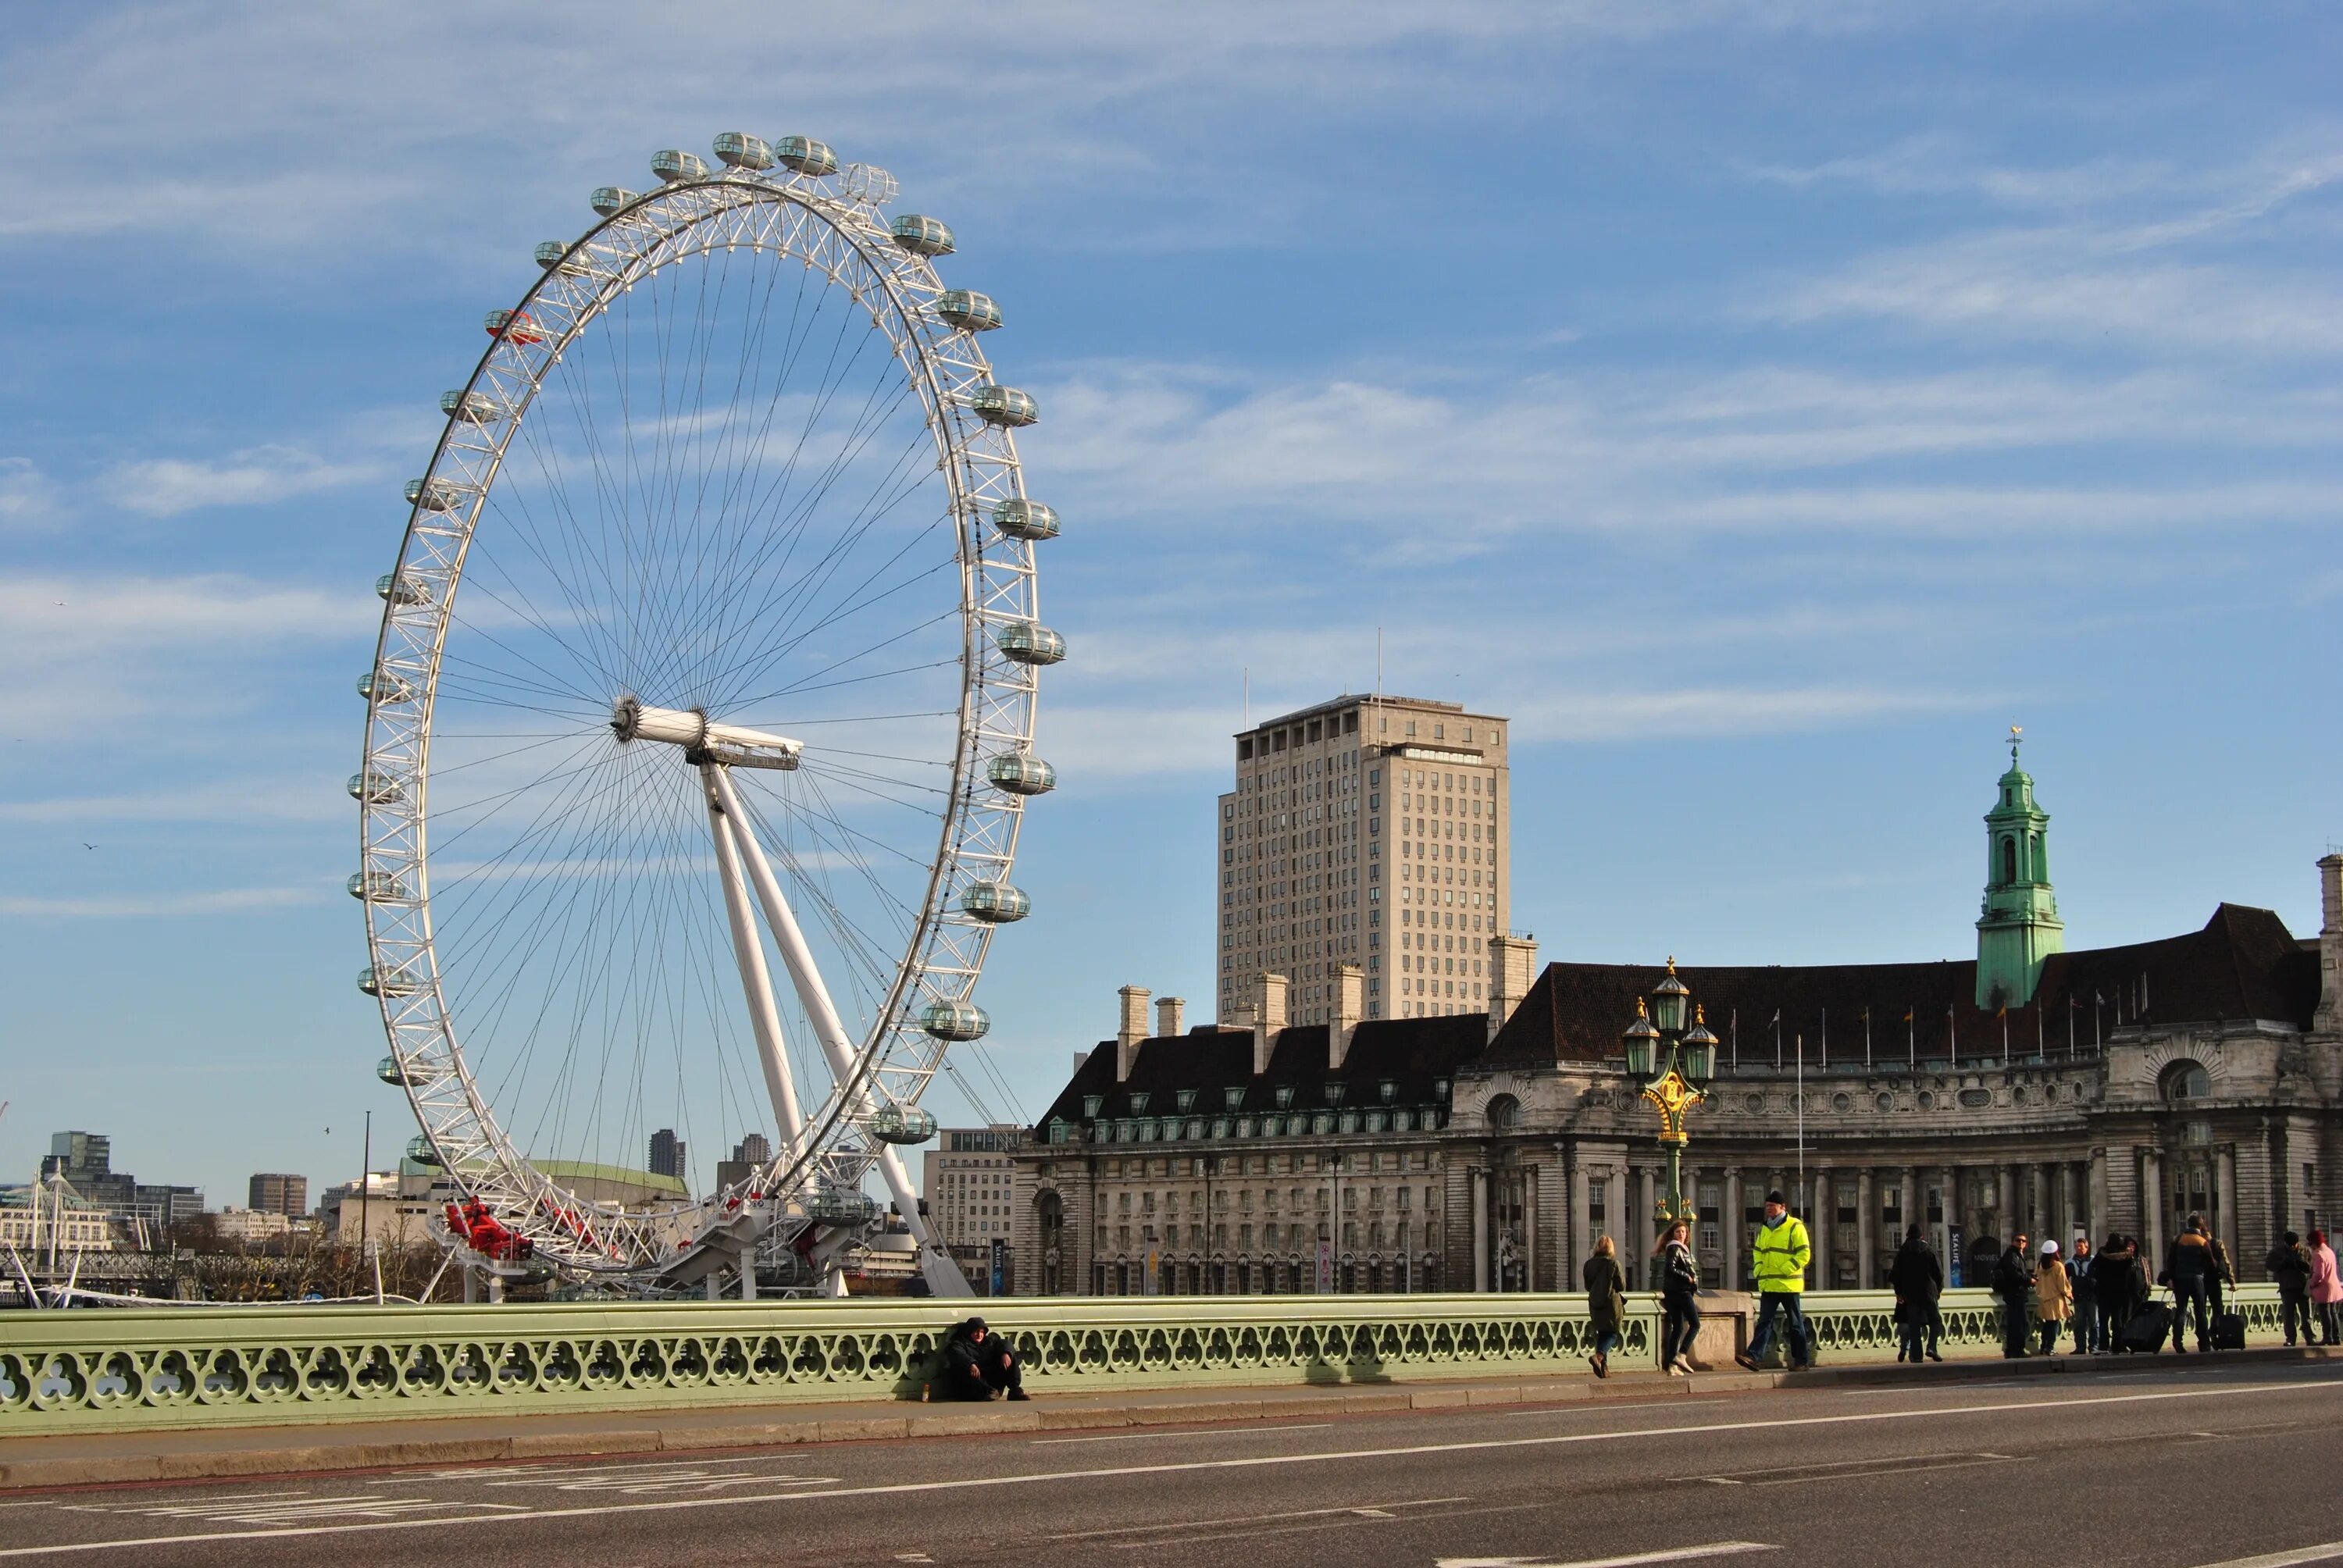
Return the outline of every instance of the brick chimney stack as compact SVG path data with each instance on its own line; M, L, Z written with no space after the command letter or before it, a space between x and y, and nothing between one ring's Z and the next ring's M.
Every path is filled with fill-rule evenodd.
M1363 972L1356 964L1335 965L1335 1001L1329 1025L1330 1071L1339 1071L1342 1068L1355 1030L1363 1014Z
M2318 861L2321 887L2322 927L2319 940L2321 993L2313 1021L2313 1029L2324 1032L2343 1032L2343 853L2330 853Z
M1147 988L1127 985L1119 989L1121 1007L1118 1037L1116 1081L1119 1084L1127 1081L1134 1064L1140 1042L1147 1037L1146 1016L1150 992Z
M1288 976L1273 972L1263 972L1258 977L1253 1024L1253 1072L1256 1077L1266 1071L1276 1036L1286 1028Z
M1491 984L1488 1020L1488 1037L1493 1040L1524 997L1535 979L1537 949L1534 938L1502 935L1489 939Z
M1184 999L1168 996L1156 1000L1156 1033L1158 1037L1171 1038L1179 1036L1184 1032Z

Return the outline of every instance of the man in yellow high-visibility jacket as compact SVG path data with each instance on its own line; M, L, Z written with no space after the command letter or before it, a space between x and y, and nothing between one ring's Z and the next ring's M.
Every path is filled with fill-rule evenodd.
M1764 1221L1753 1239L1753 1270L1759 1295L1759 1316L1747 1350L1735 1359L1745 1368L1755 1372L1771 1345L1777 1318L1784 1322L1788 1338L1788 1365L1795 1371L1813 1365L1812 1343L1800 1304L1805 1272L1811 1260L1811 1244L1805 1225L1788 1212L1783 1193L1778 1190L1768 1192L1764 1208Z

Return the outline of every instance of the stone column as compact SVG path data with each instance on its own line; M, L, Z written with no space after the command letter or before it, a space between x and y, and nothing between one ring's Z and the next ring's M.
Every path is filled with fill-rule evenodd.
M1539 1288L1537 1271L1538 1257L1536 1216L1538 1212L1539 1181L1539 1167L1534 1164L1526 1167L1523 1172L1523 1288L1524 1292L1534 1292Z
M1570 1195L1570 1231L1561 1243L1557 1275L1561 1287L1567 1287L1572 1261L1592 1249L1589 1184L1591 1176L1583 1154L1574 1148L1569 1171Z
M1835 1180L1829 1167L1817 1167L1812 1173L1810 1206L1809 1210L1811 1254L1807 1281L1809 1289L1828 1289L1835 1282Z
M2109 1217L2110 1192L2109 1189L2108 1151L2104 1146L2090 1150L2087 1180L2088 1227L2096 1242L2103 1242L2113 1224Z
M1948 1283L1961 1277L1962 1260L1954 1254L1951 1242L1951 1230L1961 1223L1959 1167L1948 1166L1941 1170L1943 1221L1935 1239Z
M2060 1228L2058 1238L2063 1254L2071 1255L2075 1250L2076 1232L2079 1228L2076 1210L2077 1184L2073 1162L2062 1162L2058 1168L2058 1221Z
M2146 1261L2148 1277L2152 1280L2162 1268L2165 1251L2163 1194L2164 1178L2161 1151L2151 1147L2139 1149L2142 1226L2147 1254Z
M1876 1288L1875 1271L1876 1231L1879 1224L1874 1171L1867 1166L1859 1170L1857 1176L1858 1235L1857 1243L1857 1289L1867 1290Z
M1996 1199L1995 1222L1999 1233L1997 1239L2006 1249L2017 1229L2017 1204L2016 1187L2011 1166L2005 1164L1996 1168Z
M1916 1168L1904 1168L1899 1175L1903 1184L1899 1230L1891 1239L1891 1251L1902 1244L1903 1230L1915 1224L1921 1225L1924 1237L1926 1233L1925 1193L1922 1189L1919 1171Z
M1489 1173L1476 1165L1473 1169L1473 1286L1474 1291L1486 1291L1489 1287Z
M1740 1290L1743 1281L1741 1261L1745 1201L1742 1173L1738 1166L1727 1166L1723 1172L1720 1241L1723 1256L1716 1265L1715 1277L1718 1289Z
M2237 1157L2234 1144L2226 1143L2219 1146L2216 1157L2215 1187L2213 1197L2217 1217L2216 1230L2230 1257L2232 1267L2238 1268L2243 1278L2243 1262L2239 1249L2237 1193Z

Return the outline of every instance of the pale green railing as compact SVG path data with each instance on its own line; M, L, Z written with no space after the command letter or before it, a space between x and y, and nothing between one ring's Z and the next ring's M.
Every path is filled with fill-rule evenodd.
M1016 1345L1037 1393L1191 1385L1363 1383L1577 1372L1592 1342L1583 1295L1460 1295L1003 1300L970 1303L893 1301L391 1308L294 1305L234 1309L173 1307L8 1312L0 1322L0 1437L65 1432L916 1397L944 1332L971 1306ZM1805 1300L1825 1362L1886 1359L1896 1345L1890 1297L1884 1292L1811 1292ZM1950 1349L1973 1355L1998 1344L1998 1312L1983 1291L1952 1291L1943 1303ZM1656 1362L1657 1302L1631 1295L1622 1363ZM2250 1285L2236 1294L2257 1340L2270 1343L2278 1324L2275 1291Z

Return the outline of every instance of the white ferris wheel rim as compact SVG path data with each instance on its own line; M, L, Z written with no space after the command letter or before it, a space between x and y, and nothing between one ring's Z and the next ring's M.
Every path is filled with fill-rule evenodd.
M398 1080L428 1144L458 1191L535 1242L540 1257L573 1273L638 1272L673 1254L704 1219L748 1192L788 1201L818 1185L856 1190L885 1149L871 1130L877 1110L915 1107L950 1042L920 1028L920 1007L968 1003L981 970L993 924L957 914L952 900L976 881L1007 883L1015 855L1023 797L987 787L987 765L1006 754L1029 755L1034 733L1035 666L1002 656L1001 629L1039 624L1031 541L988 528L988 514L1004 503L1027 503L1011 428L976 413L977 394L994 382L973 330L942 321L934 307L946 291L929 257L897 242L880 212L892 180L853 166L837 178L736 167L676 179L609 212L522 295L458 397L488 398L495 413L485 421L451 412L407 518L369 678L359 877L377 995ZM466 563L508 448L559 357L636 284L720 246L795 261L848 294L885 336L932 435L959 535L961 670L957 739L924 901L883 1006L804 1124L805 1133L735 1188L650 1211L583 1200L532 1162L507 1130L473 1071L446 994L432 917L427 797L441 668ZM393 796L376 780L404 781ZM402 603L413 583L422 602Z

